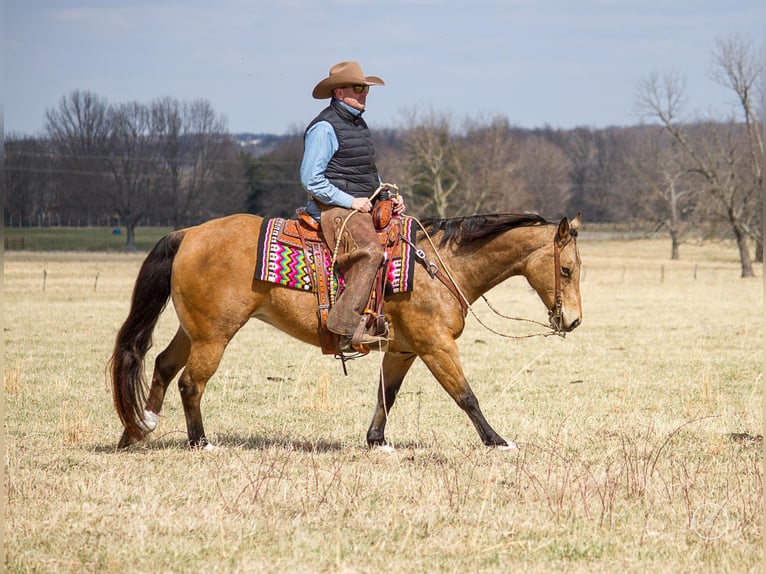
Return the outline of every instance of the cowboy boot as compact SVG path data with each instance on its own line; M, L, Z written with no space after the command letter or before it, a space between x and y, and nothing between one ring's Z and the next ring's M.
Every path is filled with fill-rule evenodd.
M329 330L340 335L339 344L339 351L350 350L357 347L379 344L387 338L369 334L366 329L367 317L364 312L372 286L372 281L363 279L364 276L369 275L369 266L359 261L356 265L350 268L354 276L350 280L346 274L346 283L334 306L329 310L327 324ZM372 269L372 278L374 281L376 269Z

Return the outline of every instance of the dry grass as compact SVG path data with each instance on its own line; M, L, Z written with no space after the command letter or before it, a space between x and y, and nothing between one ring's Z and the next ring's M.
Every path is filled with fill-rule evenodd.
M667 262L668 243L582 241L584 325L565 339L541 338L516 341L497 338L470 319L461 341L463 363L489 421L502 435L523 445L517 456L485 449L466 418L419 363L413 369L392 412L387 434L397 447L395 456L366 449L363 438L373 409L378 355L351 363L345 378L338 363L262 324L251 322L233 341L202 402L209 438L226 448L212 454L185 448L185 425L177 393L170 391L158 430L148 442L127 452L113 452L121 429L112 408L105 367L115 333L124 318L140 257L124 255L5 254L5 385L6 400L5 537L7 572L616 572L760 572L762 496L762 281L740 279L735 250L727 245L683 246L681 262ZM488 294L494 305L515 314L540 319L545 313L523 282L513 280ZM153 357L176 328L171 312L159 324ZM507 325L479 305L476 312L496 329L523 333L524 325Z

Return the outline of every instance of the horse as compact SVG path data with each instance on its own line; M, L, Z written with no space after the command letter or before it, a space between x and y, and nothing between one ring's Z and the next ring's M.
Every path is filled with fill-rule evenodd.
M199 225L171 232L158 241L143 261L136 279L128 315L117 334L110 365L114 404L124 430L117 448L124 448L142 440L156 428L168 385L183 368L178 384L185 416L189 446L202 449L216 449L206 438L200 404L206 385L215 372L228 343L251 318L259 319L308 344L320 346L316 294L254 279L259 231L265 220L257 215L238 214L207 221ZM387 344L383 347L376 406L365 439L369 446L392 450L385 437L385 425L408 370L418 356L447 393L468 416L484 445L505 449L518 448L501 437L486 420L461 366L456 342L465 327L466 309L486 292L511 276L523 275L549 311L549 321L558 333L570 332L582 323L582 309L579 284L581 261L576 239L580 223L580 212L574 218L551 222L536 214L499 214L424 220L415 242L419 256L430 264L416 267L412 292L386 295L383 308L389 331ZM168 346L157 355L148 393L144 372L145 357L152 344L152 331L170 299L180 324ZM434 280L434 266L448 274L449 281Z

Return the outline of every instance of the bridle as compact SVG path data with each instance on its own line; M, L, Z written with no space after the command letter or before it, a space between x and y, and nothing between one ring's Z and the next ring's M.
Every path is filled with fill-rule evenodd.
M443 262L427 231L419 220L413 217L424 233L445 270L446 276L440 272L439 267L434 263L426 259L425 252L403 236L401 236L402 240L409 244L415 253L415 257L426 269L431 277L440 279L460 303L464 318L469 311L481 325L492 333L506 338L519 339L541 336L557 335L563 338L567 335L563 327L563 299L561 283L561 276L560 253L576 236L576 231L570 229L570 234L563 243L557 229L553 239L554 262L554 303L549 312L549 325L531 319L508 316L497 310L483 294L481 297L490 309L497 315L505 319L531 323L546 327L553 327L550 332L539 333L517 336L499 332L484 323L476 314Z
M569 244L573 236L571 232L567 239L562 243L557 229L554 238L554 243L553 247L554 257L554 303L552 307L549 311L549 321L554 330L558 334L563 333L563 312L562 314L563 300L561 282L560 252Z
M554 258L554 303L549 312L549 324L545 325L540 322L524 318L510 317L499 312L489 301L484 295L481 296L489 308L497 315L503 318L511 320L527 322L547 327L552 327L552 331L545 333L535 333L530 335L520 336L515 336L499 333L482 322L470 306L469 309L480 324L492 332L504 337L517 339L526 338L542 335L542 336L557 335L563 338L566 336L566 332L563 328L563 297L561 283L561 276L560 253L576 236L576 231L572 230L566 240L562 242L561 238L557 230L554 236L553 246Z

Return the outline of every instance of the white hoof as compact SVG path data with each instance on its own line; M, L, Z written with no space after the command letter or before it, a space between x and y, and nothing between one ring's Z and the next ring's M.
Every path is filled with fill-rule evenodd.
M375 447L375 451L383 453L388 454L394 454L396 453L396 449L392 446L388 444L383 444L385 445L379 445Z
M206 443L202 450L209 452L214 452L221 451L224 449L221 447L217 446L210 443Z
M159 417L155 413L145 409L143 413L142 419L138 421L138 425L141 430L147 434L153 432L156 428L158 424Z
M519 446L512 442L510 442L506 445L500 445L496 447L497 450L503 452L518 452L519 450Z

